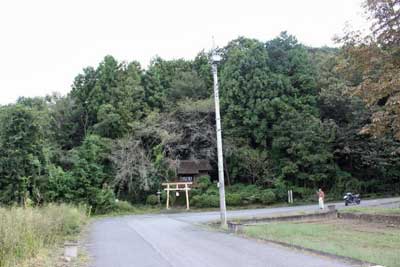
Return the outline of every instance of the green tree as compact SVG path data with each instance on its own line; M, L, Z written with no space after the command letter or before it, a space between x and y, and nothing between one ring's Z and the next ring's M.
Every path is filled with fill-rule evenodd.
M221 72L221 86L222 102L224 110L224 127L226 134L235 138L244 138L249 140L248 144L253 148L269 150L273 168L269 169L272 164L265 164L265 171L263 175L267 181L284 182L295 186L310 187L325 184L334 174L335 165L333 161L332 146L334 135L320 120L317 102L316 72L312 64L305 47L297 43L297 39L283 32L279 37L264 44L255 40L240 38L230 43L224 50L224 59Z
M220 74L221 78L221 99L224 127L225 131L238 137L243 137L250 138L253 144L265 143L268 133L267 129L271 127L269 121L274 115L271 109L270 100L277 96L279 90L275 89L286 82L275 80L268 66L268 54L263 44L257 40L240 38L229 43L224 50L224 60Z
M29 198L37 202L42 200L41 186L46 176L46 162L43 147L43 137L38 120L31 109L20 105L12 105L4 108L0 121L0 143L1 147L0 154L0 201L8 204L12 202L16 202L22 204Z
M331 181L335 174L336 166L333 160L332 148L335 136L331 124L323 124L317 117L307 114L292 112L284 116L281 122L275 125L273 129L275 136L272 146L272 155L275 160L274 168L278 177L292 185L307 188L315 188L319 186L323 186L328 188L332 185Z
M88 135L83 142L81 146L71 151L71 156L72 166L70 172L73 178L73 186L74 202L81 203L87 203L93 208L95 213L101 213L112 209L115 201L113 193L110 184L112 180L113 174L110 161L109 162L110 146L109 141L96 135Z
M92 68L88 68L84 69L84 73L77 76L72 89L71 95L79 108L82 109L80 122L85 135L92 131L105 137L114 138L120 137L129 131L131 122L138 119L142 118L146 109L145 98L145 93L141 83L142 71L138 62L132 62L128 64L122 63L118 63L112 56L106 56L96 69Z
M209 97L211 91L206 86L205 82L198 75L194 70L189 72L182 72L177 74L172 81L170 90L168 92L168 99L173 102L177 102L179 100L186 98L190 98L195 100L199 99L203 99Z
M82 105L78 104L70 95L65 97L57 97L55 100L55 104L51 106L50 113L50 118L49 123L52 130L52 138L57 145L63 150L69 150L75 147L80 146L83 140L86 133L85 132L87 114L84 109Z

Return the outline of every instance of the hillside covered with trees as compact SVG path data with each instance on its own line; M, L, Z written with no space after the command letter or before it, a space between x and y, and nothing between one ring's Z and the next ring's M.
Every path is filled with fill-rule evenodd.
M219 68L221 107L228 196L228 203L251 203L258 198L284 200L288 189L293 189L296 198L307 199L314 196L315 189L322 187L332 196L338 196L347 191L366 193L391 194L400 192L400 50L399 1L368 0L365 7L371 16L372 33L366 37L352 31L340 38L341 48L313 48L302 45L294 36L284 32L274 39L265 41L242 37L233 40L218 51L223 56ZM38 203L57 202L86 203L99 213L112 209L116 198L142 204L160 188L160 183L175 178L170 161L178 159L208 159L216 170L215 116L212 95L212 78L208 52L202 51L193 60L154 58L147 69L143 69L138 62L120 62L112 56L106 56L97 67L86 67L74 80L70 93L65 96L55 94L44 97L32 98L20 97L16 103L0 107L0 203L5 204L33 202ZM198 206L207 206L197 194ZM214 190L210 187L204 194L213 195ZM216 171L210 175L214 181L217 177Z

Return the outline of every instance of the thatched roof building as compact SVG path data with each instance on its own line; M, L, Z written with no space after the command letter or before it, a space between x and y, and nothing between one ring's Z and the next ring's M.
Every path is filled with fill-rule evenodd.
M212 172L212 168L210 162L207 160L177 160L176 163L176 171L178 180L184 182L196 182L196 179L201 176L208 175L211 170Z

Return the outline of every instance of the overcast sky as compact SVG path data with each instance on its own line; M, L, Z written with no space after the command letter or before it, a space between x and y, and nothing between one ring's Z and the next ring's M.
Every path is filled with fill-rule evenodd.
M192 59L201 49L208 50L212 44L213 35L218 46L223 46L229 41L239 36L250 37L265 41L275 37L282 31L286 30L297 37L302 43L312 46L333 45L332 37L342 32L346 22L350 22L356 25L362 23L361 0L195 0L115 0L109 1L93 0L1 0L0 5L0 104L5 104L15 101L18 96L43 96L55 91L65 94L69 91L74 77L86 66L96 66L107 53L125 61L138 60L145 68L153 56L158 55L165 59L182 58Z

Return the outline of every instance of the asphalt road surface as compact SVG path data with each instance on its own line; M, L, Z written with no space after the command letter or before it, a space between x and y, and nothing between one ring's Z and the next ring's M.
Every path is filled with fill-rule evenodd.
M283 267L320 267L336 267L355 266L343 261L303 252L274 244L244 238L231 234L208 230L199 224L219 219L219 212L194 212L192 213L158 214L116 217L97 220L92 224L87 246L92 259L92 267L162 267L166 266L181 267L204 267L208 266L219 267L256 267L260 266ZM228 211L228 218L236 218L254 216L261 216L299 211L309 211L317 209L317 205L261 209ZM386 205L400 200L400 198L383 199L363 201L361 206ZM342 203L335 203L338 208L345 208Z

